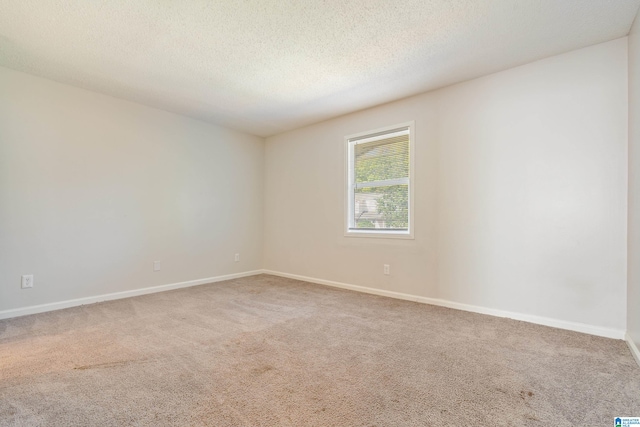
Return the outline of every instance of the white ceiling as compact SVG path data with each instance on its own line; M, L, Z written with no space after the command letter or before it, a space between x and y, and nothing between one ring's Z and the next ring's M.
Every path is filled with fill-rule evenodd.
M125 98L262 136L266 136L574 49L627 35L640 0L195 0L0 0L0 65Z

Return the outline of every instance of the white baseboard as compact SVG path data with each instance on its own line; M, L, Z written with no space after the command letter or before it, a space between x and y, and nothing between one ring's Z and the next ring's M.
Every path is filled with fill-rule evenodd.
M616 339L625 339L638 363L640 364L640 352L627 333L621 330L606 328L580 323L500 310L439 299L419 296L315 278L269 270L254 270L245 272L150 287L64 301L0 311L0 320L10 318L51 311L83 305L166 291L261 274L267 274L345 289L382 296L428 304L499 317L507 318L599 336Z
M625 338L628 345L631 351L631 352L639 366L640 366L640 351L633 340L632 340L631 336L627 333Z
M245 272L225 275L206 278L170 284L149 287L82 298L20 308L0 311L0 320L10 318L56 310L83 305L125 298L183 288L228 280L238 278L262 274L263 270L256 270Z
M315 278L268 270L262 271L267 274L335 287L366 293L394 298L444 307L477 313L506 318L568 330L614 339L625 339L625 331L607 328L574 322L520 313L511 312L439 299L419 296L391 291L383 290L350 284Z

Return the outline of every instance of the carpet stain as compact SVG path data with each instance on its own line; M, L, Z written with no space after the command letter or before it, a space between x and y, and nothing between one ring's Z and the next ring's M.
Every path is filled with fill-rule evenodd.
M257 375L261 375L265 373L276 369L272 366L270 366L266 365L261 367L253 369L252 372L253 374Z
M534 393L530 391L526 392L527 391L520 391L520 397L522 400L526 400L528 398L526 397L530 397L534 396Z
M80 366L72 368L75 370L81 370L98 369L118 367L128 365L132 363L138 363L147 361L149 359L137 359L109 362Z

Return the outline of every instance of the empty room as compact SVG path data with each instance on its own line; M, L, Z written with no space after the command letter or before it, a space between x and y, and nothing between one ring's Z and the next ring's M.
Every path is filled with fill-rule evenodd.
M632 426L640 424L640 0L279 0L105 0L0 0L0 426Z

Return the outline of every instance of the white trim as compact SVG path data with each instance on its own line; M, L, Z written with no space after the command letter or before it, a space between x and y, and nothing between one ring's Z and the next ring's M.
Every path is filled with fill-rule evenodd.
M636 361L640 364L640 352L628 333L621 330L601 327L586 324L506 311L461 303L440 299L424 297L408 294L321 279L269 270L255 270L245 272L150 287L58 302L0 311L0 320L33 314L107 301L172 290L262 274L267 274L371 294L472 312L517 320L614 339L625 339Z
M0 320L27 315L51 311L89 304L132 297L142 295L189 287L228 280L238 278L262 274L263 270L255 270L246 272L225 275L206 278L170 284L149 287L94 296L44 304L0 311Z
M640 366L640 351L627 331L625 338L625 339L630 350L632 354L639 366Z
M346 136L345 139L358 144L365 143L385 138L388 136L381 136L377 134L385 133L392 136L392 137L401 135L406 134L407 130L403 128L408 128L415 122L411 121L406 122L398 124L397 125L387 126L368 131L364 131ZM388 133L394 130L398 132L392 133ZM371 137L367 136L371 135Z
M441 299L425 297L350 284L315 278L269 270L263 270L264 273L308 282L388 297L422 303L471 312L512 319L552 327L584 333L608 338L619 339L625 339L625 331L580 323L520 313L512 312L455 302Z
M384 229L380 229L377 231L373 231L370 229L349 229L349 232L344 234L347 237L380 238L393 239L409 239L413 240L414 238L408 230L402 230L398 229L394 230Z
M393 138L409 134L408 126L392 126L375 131L371 132L363 132L355 136L353 135L349 136L348 138L350 142L356 145L365 144L385 139ZM397 127L402 128L395 132L387 132ZM369 137L367 135L377 134L379 133L384 133L381 135L376 135Z

